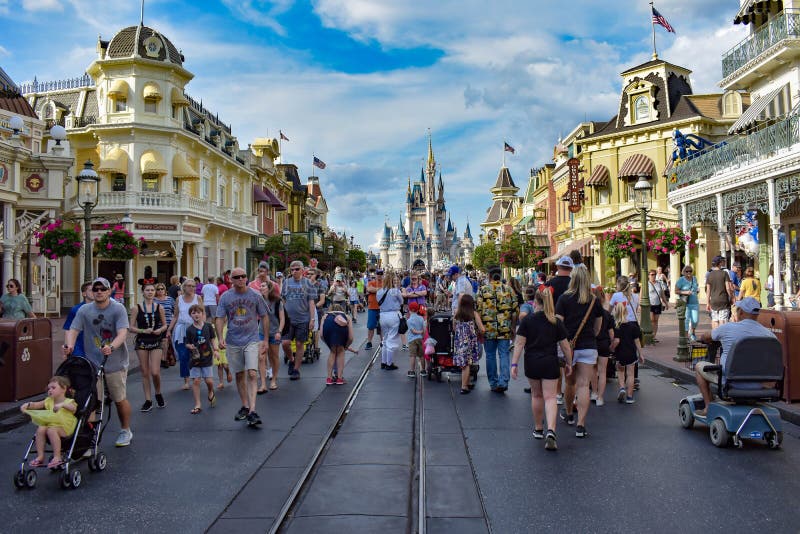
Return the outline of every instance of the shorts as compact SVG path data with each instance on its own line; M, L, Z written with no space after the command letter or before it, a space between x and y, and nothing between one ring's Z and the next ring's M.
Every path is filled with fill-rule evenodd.
M695 369L696 373L710 383L714 384L718 383L718 379L719 375L715 372L706 371L703 369L707 366L716 365L711 362L707 361L700 361L695 364Z
M246 370L257 370L258 366L259 342L251 342L244 346L234 346L228 345L226 349L229 362L230 370L235 373L242 372Z
M598 357L610 357L611 353L610 342L606 341L599 341L599 339L597 343L598 347Z
M729 308L725 308L718 310L711 310L711 320L719 322L725 321L729 321L731 312Z
M206 315L206 317L210 319L215 317L217 305L215 304L213 305L206 305L204 306Z
M276 339L275 335L270 334L268 338L268 344L271 345L281 345L281 341Z
M661 304L657 305L650 305L650 310L652 314L657 315L663 314L662 313L663 309Z
M214 365L222 366L226 366L228 365L228 361L226 355L226 351L224 350L220 350L219 353L219 357L214 357L213 361Z
M539 380L557 380L560 376L561 371L560 368L558 358L546 357L525 357L524 362L525 366L524 369L525 376L530 379Z
M423 358L423 350L422 339L418 338L408 342L409 349L409 353L410 357L415 358Z
M308 340L309 334L309 327L308 323L304 322L302 323L290 323L287 332L283 337L283 341L289 341L293 340L301 343L302 344Z
M105 373L105 380L98 380L97 387L98 397L102 399L104 392L104 383L108 388L108 395L113 402L118 403L124 401L126 396L127 368L122 370L108 373Z
M573 349L573 366L578 363L586 364L591 365L595 365L597 361L598 353L597 349Z
M372 330L376 329L378 325L379 321L379 310L375 309L369 309L367 319L367 329Z
M213 378L212 370L213 372L213 366L206 366L202 367L190 367L189 378Z

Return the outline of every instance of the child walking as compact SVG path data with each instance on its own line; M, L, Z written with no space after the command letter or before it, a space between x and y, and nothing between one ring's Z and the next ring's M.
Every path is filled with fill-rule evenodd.
M74 433L77 422L75 415L78 406L74 400L66 396L70 385L69 378L61 376L53 376L49 381L47 388L47 398L38 402L26 402L21 407L21 411L31 417L33 423L39 426L35 434L36 458L29 463L31 467L44 467L45 451L46 442L50 442L53 452L53 458L46 466L51 469L60 466L63 462L61 454L61 438L69 437Z
M344 350L353 342L353 335L352 322L345 312L341 304L332 304L321 320L322 328L321 337L330 350L327 366L327 372L326 385L344 385L343 372L345 363ZM333 376L335 363L337 377L335 382Z
M350 286L348 291L350 307L350 312L352 317L352 321L354 324L357 323L356 317L359 310L360 303L358 290L355 281L351 281Z
M211 324L206 322L204 305L195 304L190 307L189 313L194 323L186 329L185 345L190 352L190 371L189 378L193 379L192 388L194 400L194 407L190 413L199 414L202 410L200 396L201 381L205 381L208 391L208 400L211 408L216 405L216 396L214 391L213 370L214 357L219 358L219 347L215 331Z
M461 368L461 386L460 395L469 394L471 390L469 382L470 378L470 366L479 360L481 353L481 349L478 339L478 334L485 334L485 329L475 308L475 302L473 296L465 294L461 296L453 322L454 336L454 351L453 364Z
M409 316L407 320L408 328L409 360L409 370L407 374L409 378L415 378L417 361L419 361L421 366L420 376L426 376L427 374L425 361L423 357L423 339L426 329L426 324L425 320L420 313L420 305L416 302L411 302L408 306L409 312Z
M624 302L619 302L614 305L613 314L615 323L612 347L617 363L619 390L617 400L621 403L631 404L635 402L634 395L634 375L636 362L644 363L640 341L641 331L638 322L629 320L627 307Z

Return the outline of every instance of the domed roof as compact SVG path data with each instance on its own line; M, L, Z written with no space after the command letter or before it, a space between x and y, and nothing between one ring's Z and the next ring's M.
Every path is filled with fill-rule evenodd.
M109 42L105 56L110 59L121 58L140 57L172 63L182 66L184 59L183 55L178 51L171 41L154 29L142 25L128 27L119 31Z

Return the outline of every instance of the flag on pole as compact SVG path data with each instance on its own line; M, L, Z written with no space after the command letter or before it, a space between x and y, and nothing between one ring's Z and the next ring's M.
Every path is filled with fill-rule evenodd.
M675 33L675 31L662 14L651 5L652 15L652 23L657 24L665 28L669 33Z
M504 142L504 151L509 152L510 152L513 154L515 154L515 149L510 145L506 142Z
M290 141L288 137L287 138L283 132L279 130L280 134L280 139L283 140Z
M313 161L313 165L318 168L323 169L327 168L326 167L326 163L321 160L315 156L314 155Z

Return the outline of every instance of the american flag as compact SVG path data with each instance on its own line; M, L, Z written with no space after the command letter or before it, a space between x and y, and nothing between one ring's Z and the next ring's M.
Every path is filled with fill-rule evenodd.
M290 141L288 137L287 138L283 132L279 130L280 134L280 139L283 140Z
M327 168L326 167L326 163L321 160L315 156L314 155L313 161L313 165L318 168L323 169Z
M504 142L504 151L509 152L510 152L513 154L515 154L515 149L510 145L506 142Z
M665 18L665 17L658 12L653 6L651 6L652 14L652 23L660 25L665 28L668 32L675 33L675 31L673 28Z

